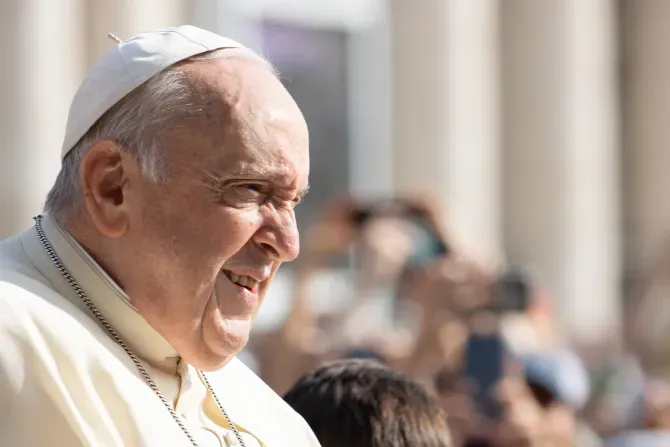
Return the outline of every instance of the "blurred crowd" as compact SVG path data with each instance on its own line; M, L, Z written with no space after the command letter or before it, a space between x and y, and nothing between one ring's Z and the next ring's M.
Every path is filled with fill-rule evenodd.
M654 313L664 289L656 278L647 282L636 305L627 312L625 343L621 346L578 348L561 336L550 296L524 266L490 265L469 256L448 232L448 225L429 201L400 198L363 203L348 197L333 201L306 233L297 265L290 312L278 329L254 334L244 355L254 364L261 377L308 421L324 446L334 445L499 446L670 446L670 382L666 382L662 339L663 319ZM327 290L328 297L315 296L314 282L325 272L344 272L350 287ZM405 437L413 440L408 444L378 441ZM375 443L356 442L357 435L379 440ZM327 300L331 305L317 305ZM405 416L388 418L404 412Z

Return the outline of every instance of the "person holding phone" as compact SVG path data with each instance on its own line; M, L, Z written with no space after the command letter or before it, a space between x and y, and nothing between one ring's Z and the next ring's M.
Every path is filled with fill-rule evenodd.
M327 204L321 218L307 229L297 270L291 310L280 329L271 333L256 336L254 342L263 377L278 392L283 392L303 373L325 359L363 355L386 360L402 370L404 361L414 348L415 334L418 330L414 303L402 299L407 271L418 268L449 251L444 234L438 224L437 213L421 201L401 199L381 199L370 202L361 202L349 196L338 198ZM351 295L337 300L346 303L340 310L324 315L312 309L313 282L322 275L334 271L346 271L348 280L353 285Z

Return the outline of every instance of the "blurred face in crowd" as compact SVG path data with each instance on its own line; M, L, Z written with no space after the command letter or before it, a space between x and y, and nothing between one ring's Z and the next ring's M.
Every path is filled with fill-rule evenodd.
M242 349L248 338L254 316L280 264L292 260L299 254L299 244L294 209L306 191L309 171L308 136L305 122L297 106L272 72L258 62L240 59L215 59L188 63L177 68L184 71L202 104L201 113L168 130L169 136L162 139L167 158L168 175L164 182L156 182L144 177L136 161L113 142L100 142L87 152L82 168L86 179L86 207L99 232L111 240L99 262L114 276L143 317L191 364L205 370L218 369Z
M538 425L539 429L537 438L541 445L546 445L550 447L570 447L574 444L574 440L576 435L576 416L574 410L567 404L560 400L544 386L532 383L527 383L528 387L533 397L533 400L538 411L539 421Z
M408 223L397 217L376 217L368 221L361 229L361 242L362 260L361 271L363 278L370 282L386 283L396 280L412 249L413 242Z
M551 445L558 447L569 447L573 445L575 434L575 415L570 407L559 402L555 402L547 407L544 411L543 418L543 425L547 431L546 436Z

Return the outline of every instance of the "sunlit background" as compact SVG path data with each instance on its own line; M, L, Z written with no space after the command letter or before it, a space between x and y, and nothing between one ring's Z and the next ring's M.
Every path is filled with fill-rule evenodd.
M525 265L549 293L559 313L563 337L580 343L618 346L631 315L627 306L654 282L654 296L667 299L663 261L670 242L670 60L670 2L661 0L194 0L8 0L0 3L0 130L0 236L5 237L30 225L58 171L60 150L69 102L86 71L112 44L108 31L124 38L157 27L190 23L236 39L269 57L306 116L311 133L312 191L297 213L302 230L317 218L328 199L348 192L362 198L389 197L396 193L428 194L440 208L454 241L486 264ZM287 312L293 267L287 265L259 316L257 331L276 327ZM325 276L313 294L316 301L327 301L335 281Z

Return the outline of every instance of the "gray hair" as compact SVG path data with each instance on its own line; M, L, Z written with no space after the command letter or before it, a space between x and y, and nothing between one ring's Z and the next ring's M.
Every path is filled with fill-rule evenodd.
M45 201L44 211L52 216L60 225L65 225L69 217L81 209L83 198L80 171L81 162L87 150L99 140L115 140L136 158L145 177L155 182L164 181L167 175L166 157L162 149L161 138L167 129L172 128L179 118L194 114L199 110L194 97L193 88L183 70L176 66L172 66L155 76L127 95L104 114L86 133L77 143L63 160L59 174ZM276 72L268 60L248 49L221 49L198 55L183 62L194 62L206 60L234 58L261 61L277 76Z

